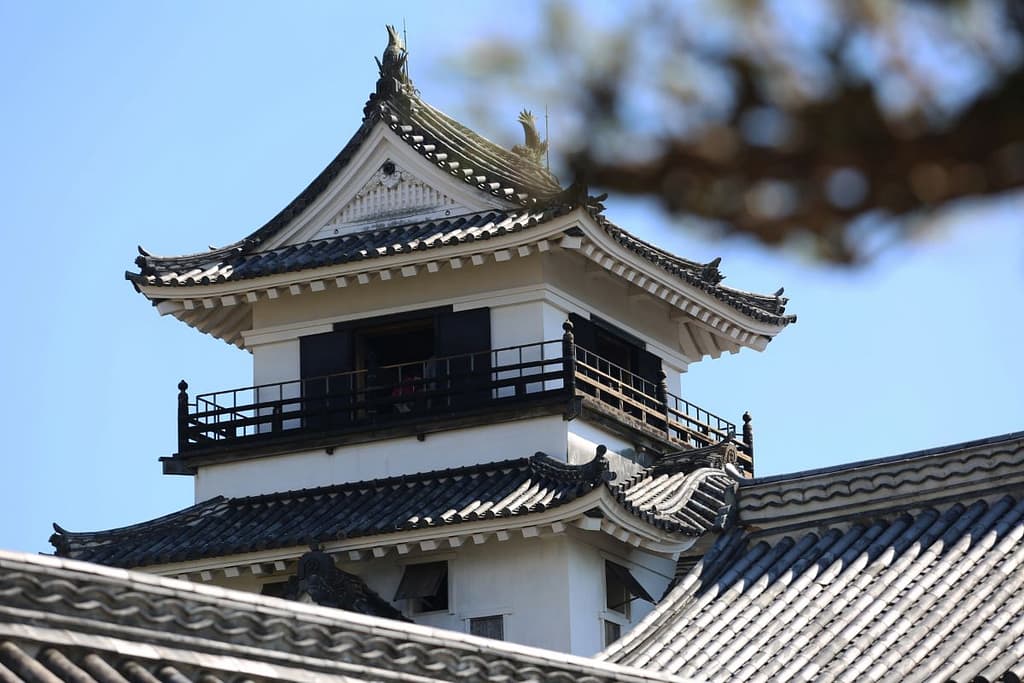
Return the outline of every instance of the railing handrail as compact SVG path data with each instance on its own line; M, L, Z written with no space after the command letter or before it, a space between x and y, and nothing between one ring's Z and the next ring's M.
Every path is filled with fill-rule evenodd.
M258 391L269 388L335 378L360 375L369 372L370 368L361 369L308 377L214 391L195 395L194 402L203 400L225 410L227 406L221 406L212 401L208 397L231 393ZM560 344L561 340L556 339L498 348L445 356L432 356L424 360L378 366L372 369L376 371L421 365L428 363L442 363L448 361L468 358L488 354L493 358L500 352L526 349L532 347L543 347L549 345ZM562 360L562 355L549 358L540 360L553 362Z
M628 378L630 388L637 390L652 399L656 400L657 383L614 364L593 352L583 348L577 345L577 363L585 366L615 381L622 381L622 379L613 377L581 359L591 356L617 369L620 374ZM716 425L707 424L724 433L731 431L735 434L736 428L735 424L671 392L666 392L669 404L683 405L694 409L698 414L702 413L715 421ZM675 411L689 418L689 413L677 410ZM651 392L646 391L646 386L651 386ZM637 389L637 381L641 388Z
M737 425L667 390L664 373L660 373L656 383L576 344L569 329L563 338L365 368L199 394L188 402L186 382L179 385L179 450L191 442L256 435L265 424L278 431L285 420L304 420L311 415L308 401L340 401L353 403L324 403L321 410L374 410L396 406L408 413L410 403L422 402L453 396L453 382L469 382L466 387L482 382L497 400L511 395L500 393L513 387L515 395L548 394L555 390L577 395L580 390L660 431L670 439L701 445L724 439L736 440ZM384 373L383 383L355 380L377 372ZM403 370L412 368L422 370L403 377ZM322 383L311 397L307 387ZM486 362L476 363L471 360L483 357ZM237 428L244 433L229 436ZM258 432L247 432L253 426Z

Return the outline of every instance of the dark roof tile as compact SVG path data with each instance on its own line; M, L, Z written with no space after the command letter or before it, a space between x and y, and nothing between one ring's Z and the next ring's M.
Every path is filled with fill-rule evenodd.
M69 532L56 525L51 541L59 555L113 566L134 567L198 559L275 548L282 548L412 529L451 525L472 521L532 514L560 506L603 485L612 477L602 457L583 465L567 465L539 453L534 457L357 483L231 499L217 497L159 519L124 528L95 532ZM609 488L626 510L662 530L697 536L713 528L717 513L734 483L722 471L708 467L688 472L678 467L667 473L655 467Z

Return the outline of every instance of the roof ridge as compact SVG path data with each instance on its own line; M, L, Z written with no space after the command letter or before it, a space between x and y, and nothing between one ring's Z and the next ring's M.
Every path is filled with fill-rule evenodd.
M759 477L743 482L742 487L747 488L764 484L808 478L825 474L830 474L885 464L939 455L947 455L983 446L992 445L1024 439L1024 431L1016 431L1003 434L946 445L906 452L894 455L868 459L819 468Z

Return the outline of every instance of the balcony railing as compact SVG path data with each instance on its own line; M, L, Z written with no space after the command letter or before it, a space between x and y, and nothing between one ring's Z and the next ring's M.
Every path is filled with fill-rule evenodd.
M622 421L684 447L697 448L736 439L735 425L673 394L666 390L664 375L657 384L628 371L574 344L569 328L562 339L311 378L201 394L190 401L184 381L179 386L179 454L189 454L213 447L224 447L284 437L304 437L384 428L427 419L453 417L492 410L499 406L558 397L581 396L592 405ZM750 443L745 443L741 465L751 470Z

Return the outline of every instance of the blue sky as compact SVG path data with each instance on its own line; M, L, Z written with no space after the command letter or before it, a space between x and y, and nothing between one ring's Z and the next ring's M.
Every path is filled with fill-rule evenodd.
M424 3L349 4L331 3L20 3L0 0L1 182L7 262L0 274L5 293L3 448L4 475L0 478L0 547L45 552L52 520L74 530L96 530L145 520L191 504L192 479L161 476L157 458L175 450L175 385L183 376L200 392L250 384L250 355L157 314L123 278L140 244L159 255L184 253L234 241L272 217L320 171L354 132L376 75L373 59L385 47L384 23L408 23L413 77L427 100L507 146L519 142L514 109L502 122L475 121L466 102L489 93L464 91L444 60L472 37L499 26L521 31L524 20L507 16L506 4L444 4L444 15ZM771 474L871 458L1022 429L1021 348L1024 330L1020 308L1024 284L1024 200L1020 196L952 210L922 239L891 249L868 268L844 272L740 240L709 241L637 203L608 200L608 215L621 225L684 256L705 260L721 254L728 284L769 293L783 284L800 319L760 354L748 351L695 365L684 379L683 396L734 421L747 409L754 415L759 473ZM545 103L523 101L538 111Z

